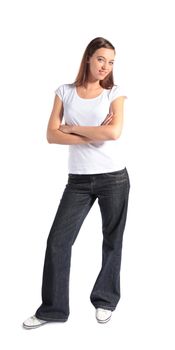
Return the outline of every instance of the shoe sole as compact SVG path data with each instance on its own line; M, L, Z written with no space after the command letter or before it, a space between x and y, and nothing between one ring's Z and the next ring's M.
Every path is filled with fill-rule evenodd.
M97 318L96 318L98 322L99 323L103 324L108 322L111 318L112 314L111 316L108 316L110 317L104 320L101 320Z
M28 329L26 330L38 328L46 324L47 323L49 323L47 321L43 323L38 325L32 326L28 326L23 323L23 328Z

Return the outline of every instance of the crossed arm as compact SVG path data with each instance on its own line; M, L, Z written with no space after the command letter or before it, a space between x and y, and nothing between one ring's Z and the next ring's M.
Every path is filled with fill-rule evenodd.
M123 122L123 116L124 96L119 97L111 103L111 108L110 106L111 113L107 115L103 122L100 126L93 126L61 125L61 123L63 112L63 108L62 101L56 96L53 108L49 122L47 130L47 139L49 143L66 144L85 144L93 142L103 141L110 140L115 140L119 138L122 130Z

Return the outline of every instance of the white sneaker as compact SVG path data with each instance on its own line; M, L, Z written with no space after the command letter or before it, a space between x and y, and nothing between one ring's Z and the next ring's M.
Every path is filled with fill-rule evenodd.
M99 323L105 323L109 321L112 315L112 311L110 310L103 309L101 308L97 308L96 311L96 318Z
M33 329L41 326L45 324L46 323L48 322L37 318L36 316L33 316L29 318L23 322L23 327L27 329Z

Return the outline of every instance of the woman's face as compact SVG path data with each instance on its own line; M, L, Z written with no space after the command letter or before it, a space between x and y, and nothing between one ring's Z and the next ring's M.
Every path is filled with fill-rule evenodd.
M115 56L115 53L113 49L99 48L101 49L96 50L95 52L90 58L88 62L89 62L89 74L88 79L91 80L102 80L109 74L110 74L113 69L114 60Z

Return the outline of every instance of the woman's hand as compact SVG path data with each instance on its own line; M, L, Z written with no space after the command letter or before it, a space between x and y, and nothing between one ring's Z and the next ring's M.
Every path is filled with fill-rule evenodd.
M112 112L108 114L104 120L101 125L107 125L111 123L109 122L111 122L113 117L113 113Z
M58 130L62 131L63 133L70 134L72 133L72 125L70 125L64 124L66 125L61 125Z

